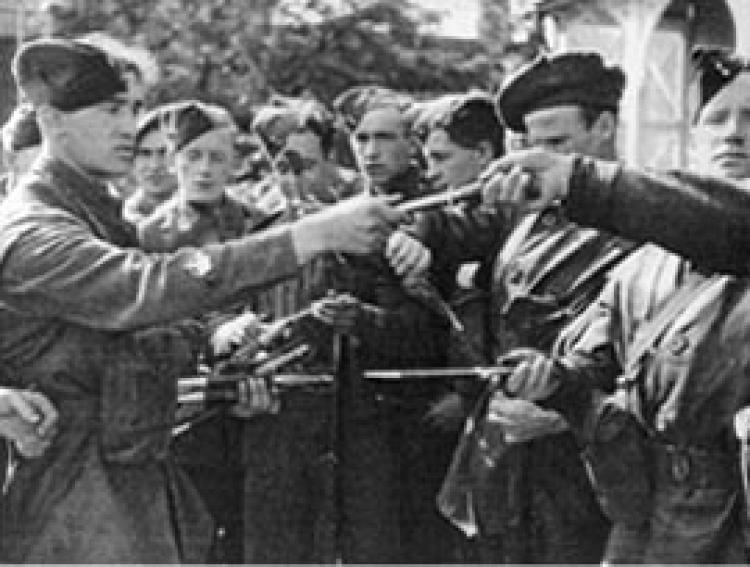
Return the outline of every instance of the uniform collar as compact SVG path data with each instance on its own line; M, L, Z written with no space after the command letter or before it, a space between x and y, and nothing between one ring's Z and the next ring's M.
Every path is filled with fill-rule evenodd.
M92 178L59 158L43 157L32 166L32 176L44 182L45 190L55 205L68 211L77 217L87 222L100 237L122 245L129 244L133 234L129 229L130 225L124 222L121 215L122 202L113 195L107 183Z
M50 157L46 157L35 163L32 171L43 177L51 177L55 180L54 189L65 202L74 205L78 204L86 207L98 207L103 206L107 208L120 205L119 201L112 193L109 185L86 174L62 160Z

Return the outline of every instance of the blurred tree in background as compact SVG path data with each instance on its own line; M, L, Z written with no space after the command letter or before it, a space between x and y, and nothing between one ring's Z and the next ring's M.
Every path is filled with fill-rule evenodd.
M479 40L470 40L439 37L425 33L425 24L433 23L442 16L419 7L419 3L411 0L345 0L348 9L335 11L323 0L83 0L85 8L75 17L53 27L59 34L72 35L99 29L150 50L156 58L161 76L149 95L152 103L191 97L221 103L232 109L239 118L250 113L251 107L272 94L295 95L310 94L328 103L344 89L361 84L377 84L407 92L431 94L459 91L474 87L494 90L508 66L515 67L520 59L529 59L539 46L529 42L520 51L513 39L513 27L506 0L483 0Z

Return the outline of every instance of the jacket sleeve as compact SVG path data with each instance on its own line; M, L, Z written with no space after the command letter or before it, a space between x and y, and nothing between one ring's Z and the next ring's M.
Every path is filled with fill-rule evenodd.
M610 393L614 390L616 378L621 372L624 347L622 341L622 315L617 305L620 283L616 280L611 280L605 287L596 301L563 331L560 341L566 344L557 348L563 354L556 359L553 371L561 386L543 405L560 411L575 429L582 427L584 416L581 409L589 406L588 402L594 389Z
M504 241L513 225L513 220L507 211L500 209L486 209L480 206L473 205L464 210L456 211L442 209L428 212L418 216L409 232L432 250L434 262L438 266L459 264L465 262L482 260L496 251L500 244Z
M56 317L85 326L109 330L126 330L168 322L202 313L223 304L245 290L264 286L294 274L299 266L289 228L274 229L225 243L197 248L185 248L169 254L150 254L134 248L123 248L97 238L71 214L40 212L7 222L0 229L0 267L3 279L2 299L12 308L44 317Z
M684 172L657 173L636 171L613 164L582 158L577 160L565 206L569 218L575 222L614 232L638 242L651 241L712 270L739 275L750 274L750 192L740 184Z

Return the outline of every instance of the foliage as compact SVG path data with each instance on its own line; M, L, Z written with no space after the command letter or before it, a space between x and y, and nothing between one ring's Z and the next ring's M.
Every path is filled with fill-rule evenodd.
M360 4L355 0L349 0L349 11L336 17L324 0L300 0L283 3L276 0L88 0L85 16L67 25L67 34L100 29L143 46L155 54L163 74L150 94L154 102L193 97L225 104L240 116L273 93L297 95L306 92L328 102L349 86L373 83L405 91L436 93L461 91L472 87L487 88L497 81L497 73L502 67L497 46L507 44L510 30L501 26L487 42L441 39L426 35L421 24L434 21L439 15L421 10L410 0L382 0ZM493 0L494 4L503 4L504 0Z

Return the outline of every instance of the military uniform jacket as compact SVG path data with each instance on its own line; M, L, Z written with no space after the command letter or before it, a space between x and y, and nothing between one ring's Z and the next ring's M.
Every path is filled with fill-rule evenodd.
M247 216L243 205L226 194L218 203L210 204L184 203L178 196L174 196L158 207L153 213L138 224L139 241L144 249L151 251L172 251L184 246L195 246L223 242L229 239L238 237L246 233Z
M355 331L357 339L355 348L356 366L360 369L395 368L431 368L444 366L447 360L447 352L449 323L430 298L407 288L382 255L371 255L365 256L335 256L330 264L329 283L338 292L349 293L365 305ZM420 415L427 409L427 405L445 390L445 383L402 384L389 390L407 407L402 414ZM369 188L373 193L403 194L407 200L427 193L429 188L422 182L419 168L412 165L406 171L390 180L386 188ZM353 405L362 407L362 414L368 414L372 408L370 391L366 384L355 381L350 390ZM441 292L444 288L444 282L439 278L435 286Z
M745 186L728 180L686 172L645 172L629 169L613 163L597 162L584 157L576 161L571 178L569 193L564 203L565 214L574 222L612 232L637 242L652 242L692 260L699 266L719 272L738 275L750 275L750 192Z
M151 563L204 560L211 530L191 487L172 463L167 446L174 402L174 377L190 360L190 349L184 335L163 324L201 313L246 290L295 273L297 263L290 234L283 229L229 243L151 256L139 250L132 227L119 218L120 203L108 195L105 187L59 161L43 161L24 181L0 210L0 310L0 356L16 387L33 387L46 394L60 411L60 430L49 450L40 459L22 460L4 503L3 559L13 562Z
M516 347L526 346L546 351L551 348L561 329L578 315L596 296L604 284L606 274L634 247L629 241L592 229L586 229L568 221L555 209L523 217L517 224L504 212L489 212L478 208L463 214L446 213L425 218L414 232L433 252L437 272L464 261L479 260L494 252L495 258L491 287L492 295L493 355L499 356Z
M697 278L702 282L693 300L668 325L639 366L640 410L647 426L661 442L683 446L725 448L731 446L733 417L735 412L750 401L750 383L746 379L750 363L750 354L744 342L750 332L750 328L738 324L750 316L746 311L750 297L746 280L730 276L697 272L690 262L655 245L645 245L619 267L597 301L582 318L586 324L564 360L569 372L580 374L587 383L609 391L613 386L613 372L622 372L630 362L629 356L639 332L688 278Z
M439 237L439 246L431 247L434 253L448 258L437 263L481 258L489 252L495 252L490 301L491 352L496 358L520 346L550 352L561 330L585 309L603 287L608 273L634 246L628 242L605 233L581 227L566 220L558 211L553 209L525 216L515 223L502 212L492 214L478 209L469 215L452 217L448 225L455 227ZM456 460L464 459L468 478L473 478L473 505L480 520L483 535L499 535L503 541L502 558L509 562L587 562L596 560L604 522L579 459L577 449L570 434L541 437L521 446L506 447L503 459L489 471L470 471L471 454L481 453L470 436L464 436L456 452Z
M699 272L685 260L651 244L646 246L622 265L589 313L583 315L588 324L565 360L564 387L555 394L559 402L568 390L584 384L609 389L618 370L636 378L627 408L640 418L649 432L646 473L655 487L648 536L641 546L647 563L716 563L741 550L740 531L741 522L739 448L733 432L734 414L750 402L750 348L750 289L745 278ZM640 336L648 336L649 323L663 309L668 309L670 298L683 285L691 285L691 300L668 322L639 364L631 364Z

